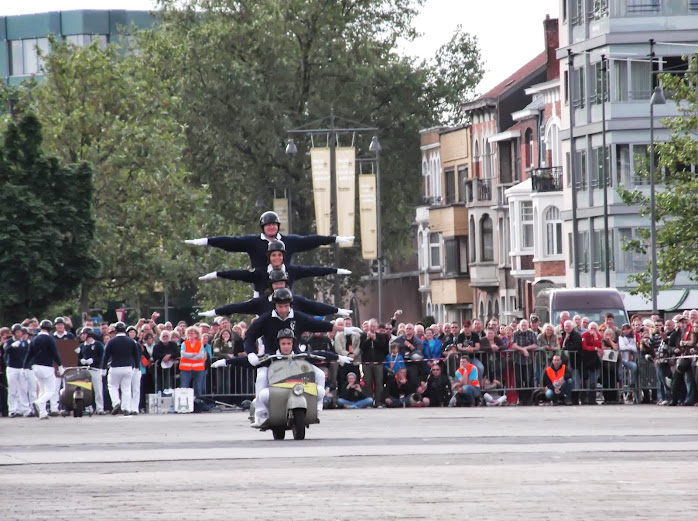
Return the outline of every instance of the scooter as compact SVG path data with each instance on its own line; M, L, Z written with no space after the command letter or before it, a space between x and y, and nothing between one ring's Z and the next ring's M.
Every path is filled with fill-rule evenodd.
M317 388L315 382L315 375L312 365L306 359L307 353L295 353L288 355L273 355L268 371L269 390L269 418L258 428L262 431L271 430L275 440L283 440L287 430L291 430L296 441L305 439L306 426L320 422L317 415ZM255 405L254 400L250 409L250 418L253 422Z
M60 406L66 415L72 411L74 417L82 417L87 407L91 407L93 402L93 386L89 370L85 367L69 367L65 369L63 376L64 386L60 393Z

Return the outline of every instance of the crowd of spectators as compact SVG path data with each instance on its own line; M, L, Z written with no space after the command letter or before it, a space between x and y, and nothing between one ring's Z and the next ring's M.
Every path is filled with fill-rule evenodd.
M567 404L655 403L659 405L694 405L696 401L696 354L698 350L698 311L692 309L663 322L657 315L644 319L634 314L629 324L616 325L610 312L602 324L563 311L557 324L542 324L537 316L503 325L496 319L430 324L400 322L399 310L388 324L369 319L361 324L362 334L332 333L303 334L300 349L309 351L332 350L354 361L343 366L331 361L322 367L326 374L325 408L535 405L544 402ZM127 328L126 334L137 341L141 353L140 376L133 384L133 398L143 412L146 394L193 383L197 395L253 394L251 369L236 372L209 368L213 361L227 357L245 356L243 342L247 326L244 321L233 324L225 317L189 325L185 321L157 323L157 312L149 319L142 319ZM58 340L76 339L83 344L90 337L103 346L115 335L114 324L85 322L82 327L74 327L69 316L55 318L53 336ZM178 369L187 337L201 340L205 377L199 381ZM10 327L0 327L2 415L19 415L8 409L6 369L9 347L15 337ZM34 318L21 322L23 339L30 340L38 332L39 320ZM336 318L346 326L352 324L352 318ZM104 392L104 408L110 409L108 393Z

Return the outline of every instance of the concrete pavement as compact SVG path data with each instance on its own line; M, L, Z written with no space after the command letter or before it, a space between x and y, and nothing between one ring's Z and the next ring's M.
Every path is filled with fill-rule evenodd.
M374 519L462 519L476 516L485 519L694 519L697 513L698 408L642 406L599 406L595 407L522 407L454 409L345 410L324 412L321 425L312 426L305 441L273 441L270 432L261 433L248 427L247 413L236 412L193 415L142 415L135 417L53 418L49 421L18 419L0 421L0 515L3 520L96 518L125 520L220 519L268 520L273 519L325 520Z

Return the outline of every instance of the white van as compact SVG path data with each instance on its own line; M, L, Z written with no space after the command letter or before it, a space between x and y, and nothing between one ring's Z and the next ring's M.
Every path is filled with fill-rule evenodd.
M554 325L559 325L561 312L568 311L571 318L578 314L583 317L588 317L590 321L597 322L600 326L605 320L605 313L613 312L616 327L620 327L624 323L630 322L623 299L619 291L613 288L576 288L574 289L554 289L550 291L549 302L550 321Z

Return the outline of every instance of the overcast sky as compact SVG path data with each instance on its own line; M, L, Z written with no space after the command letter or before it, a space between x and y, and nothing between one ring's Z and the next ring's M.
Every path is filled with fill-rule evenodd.
M404 46L407 53L426 58L432 55L441 44L446 43L459 23L466 31L478 37L487 72L478 90L483 93L508 76L518 68L544 50L543 21L546 15L557 18L559 10L559 0L536 0L529 2L518 0L426 0L421 13L416 20L416 28L424 35L416 41ZM144 10L153 9L154 0L24 0L18 1L0 0L0 16L73 9L115 9Z

